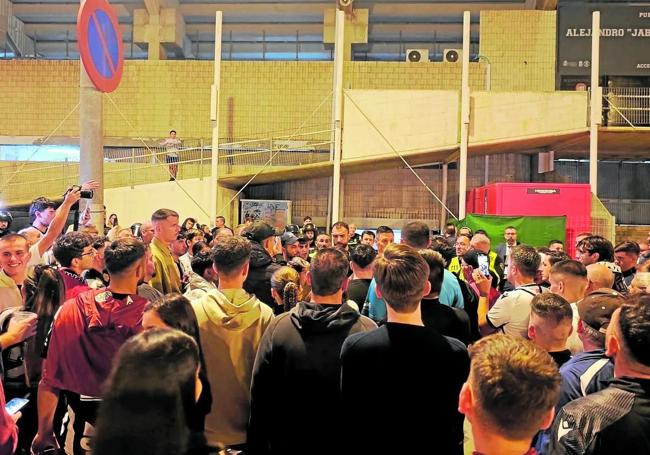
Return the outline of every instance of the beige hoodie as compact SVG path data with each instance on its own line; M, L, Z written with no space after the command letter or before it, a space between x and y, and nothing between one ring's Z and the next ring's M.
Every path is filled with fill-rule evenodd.
M273 310L253 295L247 293L242 289L228 289L219 291L215 289L208 292L200 299L192 303L198 322L202 348L204 353L207 374L210 384L213 400L212 409L205 422L205 435L210 444L222 443L226 445L245 444L249 412L251 376L255 358L261 337L273 318Z

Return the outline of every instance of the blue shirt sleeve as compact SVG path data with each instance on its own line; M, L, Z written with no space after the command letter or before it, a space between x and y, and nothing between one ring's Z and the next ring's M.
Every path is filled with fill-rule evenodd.
M439 297L440 303L454 308L464 309L464 302L462 292L456 276L451 272L445 269L443 273L443 281Z
M376 287L376 283L374 279L373 279L369 287L368 293L366 299L368 303L368 312L369 316L373 321L378 322L385 321L387 317L386 306L385 302L377 296L375 291Z

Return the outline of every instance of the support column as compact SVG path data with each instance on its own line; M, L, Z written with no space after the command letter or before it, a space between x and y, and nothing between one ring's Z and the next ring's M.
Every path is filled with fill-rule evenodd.
M212 125L211 169L210 180L211 189L210 208L210 224L214 225L218 211L218 203L219 193L218 184L219 148L219 102L220 80L221 58L222 30L222 11L217 11L215 15L215 39L214 62L214 75L213 84L211 87L211 101L210 118ZM222 211L227 208L222 207ZM232 219L228 222L233 223Z
M94 193L94 198L90 201L91 221L101 233L105 225L103 162L104 164L103 133L103 100L102 93L96 89L86 72L84 65L81 62L80 67L80 168L79 172L80 183L92 180L99 182L99 187Z
M445 207L447 203L448 189L448 163L445 162L442 166L442 190L441 199L444 205L441 205L440 214L440 232L444 233L446 223L447 211Z
M339 221L341 212L340 210L341 164L342 131L343 97L343 87L344 39L345 14L342 10L336 10L336 19L335 50L334 62L335 66L334 76L333 109L334 139L332 160L334 165L333 172L331 214L332 223Z
M599 52L600 30L600 12L595 10L592 14L592 44L591 67L590 106L591 110L590 115L589 180L592 193L597 196L598 184L598 130L602 120L602 90L599 84Z
M469 109L470 103L469 80L469 64L470 42L470 21L471 17L469 11L465 11L463 17L463 42L462 65L461 90L461 122L460 145L459 170L459 213L458 218L463 219L466 215L466 198L467 176L467 157L469 134L469 126L470 116Z

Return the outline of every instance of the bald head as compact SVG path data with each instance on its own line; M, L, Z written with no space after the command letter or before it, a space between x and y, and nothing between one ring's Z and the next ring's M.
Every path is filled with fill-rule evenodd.
M596 263L588 266L587 267L588 286L586 292L587 295L597 289L605 288L612 289L614 284L615 278L613 272L605 265L601 263Z
M477 234L472 237L470 245L471 243L471 248L472 248L485 254L488 254L490 250L490 239L486 235L482 234Z

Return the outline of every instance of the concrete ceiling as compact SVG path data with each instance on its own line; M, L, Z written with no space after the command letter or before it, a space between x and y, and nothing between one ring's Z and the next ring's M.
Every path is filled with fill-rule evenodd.
M336 1L297 0L179 0L179 9L185 19L188 49L194 58L207 59L212 58L214 46L214 12L220 9L224 14L222 45L223 59L278 59L283 60L304 59L331 60L331 46L323 45L323 10L335 8ZM368 44L353 45L354 60L403 60L407 48L428 48L433 60L442 60L442 49L462 46L462 11L472 11L472 54L478 54L479 16L481 10L535 9L540 0L486 0L437 2L420 0L357 0L354 8L367 8L369 12ZM13 14L25 24L25 33L35 41L37 55L46 58L78 58L75 26L79 2L71 0L13 0ZM145 0L115 0L110 3L115 7L122 29L126 58L146 58L146 51L131 43L133 10L145 8Z

